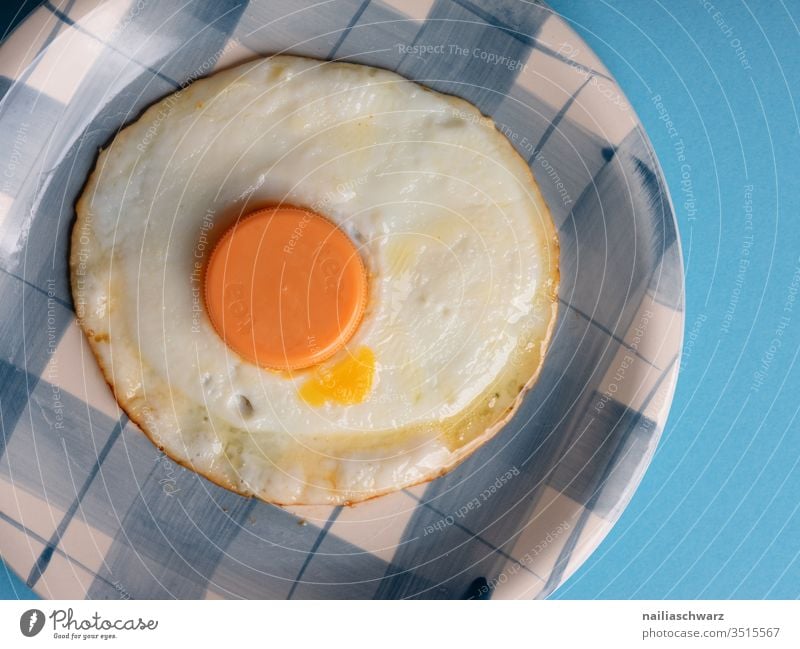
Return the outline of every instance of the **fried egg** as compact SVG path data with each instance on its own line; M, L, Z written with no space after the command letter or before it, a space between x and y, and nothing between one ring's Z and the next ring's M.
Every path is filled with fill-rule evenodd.
M121 407L167 455L228 489L278 504L343 504L356 502L443 475L501 429L539 374L557 312L558 244L551 218L528 166L493 122L465 100L432 91L393 73L367 66L279 55L247 63L200 80L158 102L118 134L101 154L78 202L70 258L73 296L78 319Z

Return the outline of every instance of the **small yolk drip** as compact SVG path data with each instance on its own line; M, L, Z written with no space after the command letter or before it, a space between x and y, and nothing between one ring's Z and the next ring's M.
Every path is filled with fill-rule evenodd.
M374 376L375 359L373 351L367 347L360 347L356 352L331 367L319 367L314 373L313 377L303 384L299 391L300 397L307 403L312 406L318 407L329 401L341 405L351 405L363 402L371 390Z

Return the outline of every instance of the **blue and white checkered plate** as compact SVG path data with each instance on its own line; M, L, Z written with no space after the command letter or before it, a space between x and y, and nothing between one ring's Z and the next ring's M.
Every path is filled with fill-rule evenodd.
M471 0L192 0L185 3L144 0L52 0L33 12L0 48L0 135L3 166L0 184L0 555L40 596L62 598L545 598L591 554L626 506L651 459L667 416L677 375L683 328L683 271L672 208L655 155L631 107L603 65L566 23L543 4L510 0L482 3ZM497 122L530 164L553 214L561 242L560 318L542 376L511 422L492 440L446 477L353 507L277 507L230 493L167 459L119 410L75 321L68 282L67 255L75 201L102 145L146 107L195 77L259 55L283 52L383 66L440 91L465 97ZM444 45L435 56L408 45Z

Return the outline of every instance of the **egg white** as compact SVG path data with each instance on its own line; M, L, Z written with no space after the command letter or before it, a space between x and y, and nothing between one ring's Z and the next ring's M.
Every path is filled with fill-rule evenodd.
M254 61L196 82L151 107L104 149L79 201L71 251L73 294L79 319L123 409L174 459L241 493L284 504L347 504L441 475L487 439L511 413L538 374L556 315L559 249L551 219L528 167L503 135L470 103L426 89L391 72L365 66L279 56ZM315 370L286 374L259 368L236 355L215 332L202 308L202 268L214 244L234 220L259 207L284 203L312 209L338 223L358 246L369 273L369 307L356 335L327 365L333 365L366 346L376 359L370 389L360 402L311 405L299 393Z

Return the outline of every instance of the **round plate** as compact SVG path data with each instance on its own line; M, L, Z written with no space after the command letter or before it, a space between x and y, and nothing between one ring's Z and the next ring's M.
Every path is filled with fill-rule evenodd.
M35 11L2 46L0 124L4 163L0 191L0 302L3 306L0 358L0 555L40 596L59 598L527 598L547 596L584 561L620 516L647 467L664 426L678 369L684 319L682 262L671 205L654 153L629 103L591 49L545 5L511 0L493 3L491 11L473 0L339 0L316 4L291 0L199 0L182 6L133 0L53 0ZM120 412L76 323L68 284L67 253L75 201L101 147L148 105L197 78L256 56L284 51L326 59L338 58L387 68L435 89L467 98L494 120L532 167L559 230L561 246L561 307L557 330L541 378L511 422L496 437L445 478L350 508L309 507L279 508L228 493L164 457Z

